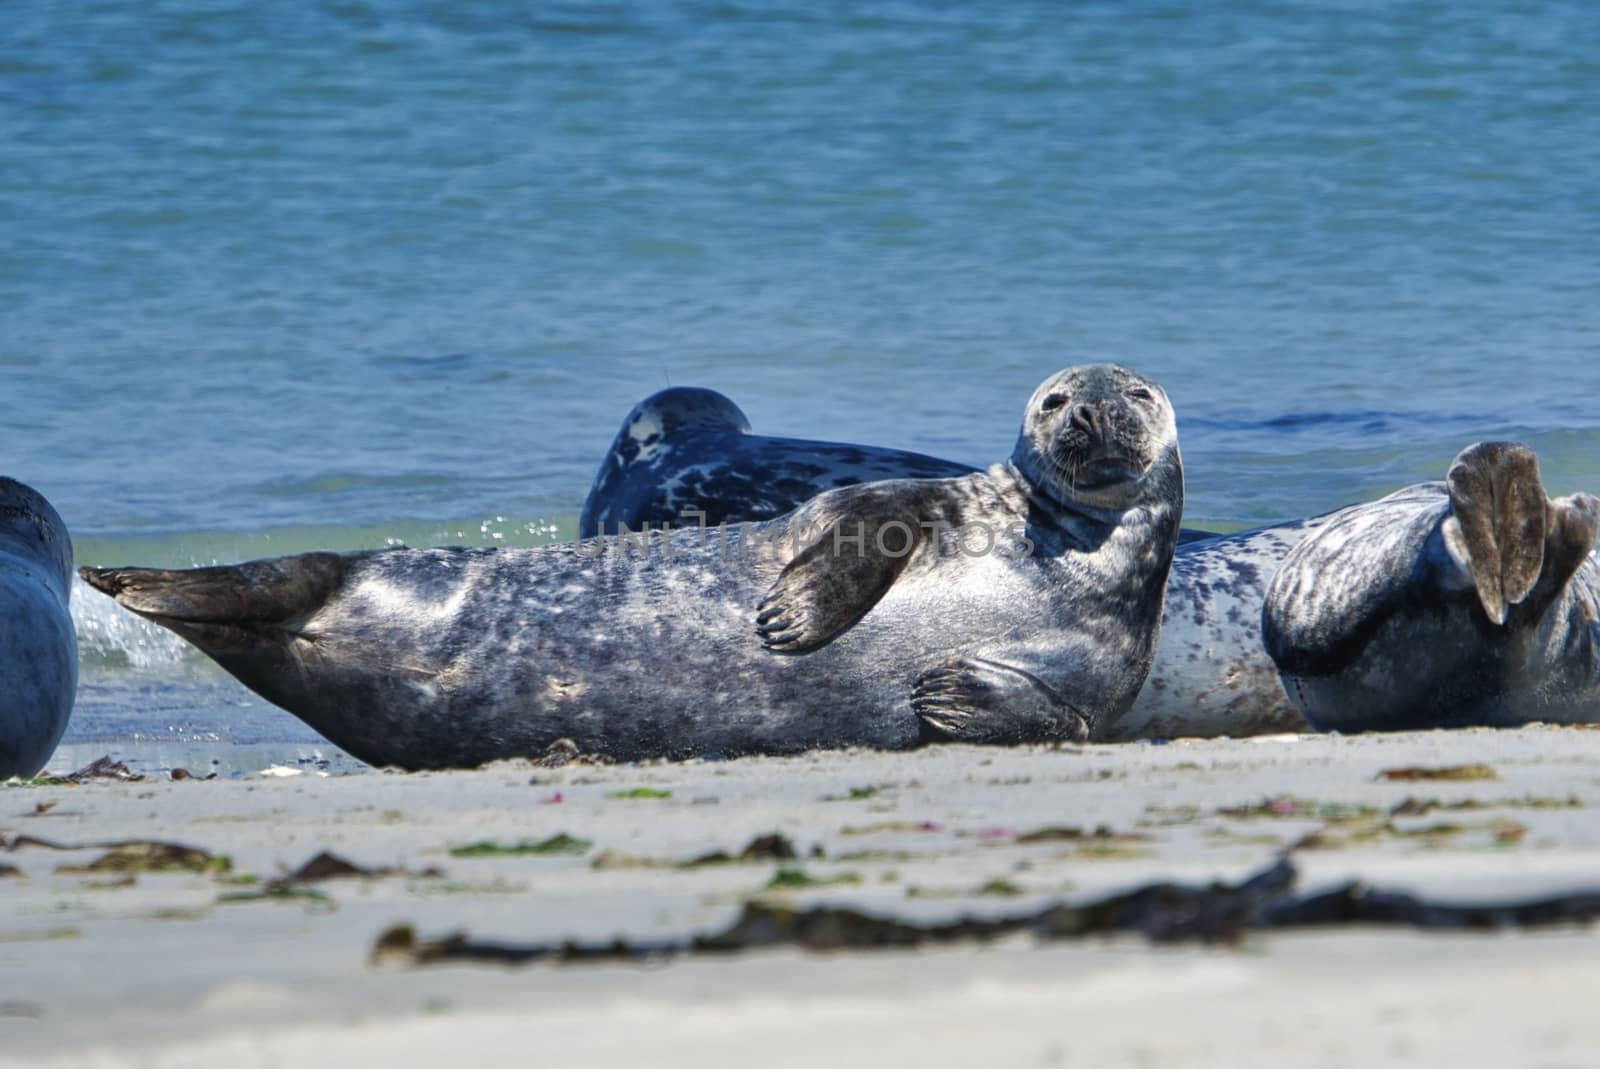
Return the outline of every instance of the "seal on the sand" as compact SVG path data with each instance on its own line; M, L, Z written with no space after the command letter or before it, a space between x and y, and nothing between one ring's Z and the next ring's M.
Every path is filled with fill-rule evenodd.
M1443 483L1423 484L1331 516L1287 555L1266 592L1263 640L1297 706L1320 729L1350 732L1476 725L1507 726L1537 721L1568 723L1600 721L1600 565L1593 552L1600 519L1600 500L1586 493L1548 500L1533 450L1515 443L1492 442L1473 445L1459 453Z
M416 768L475 765L493 758L542 753L557 738L620 759L703 754L784 753L857 744L896 749L938 739L1008 742L1085 738L1108 731L1133 700L1149 667L1182 506L1182 471L1172 410L1159 386L1123 368L1101 365L1062 371L1042 384L1030 400L1012 458L983 472L948 479L891 481L831 490L779 520L694 534L617 537L528 550L436 549L313 554L195 570L83 569L86 581L200 647L242 681L365 761Z
M69 608L73 559L72 546L64 523L46 499L31 487L10 478L0 477L0 778L34 775L50 758L66 727L74 703L78 668L76 639Z
M1319 727L1353 730L1467 723L1506 724L1545 720L1600 720L1600 636L1595 627L1594 558L1580 565L1570 584L1561 569L1540 571L1544 591L1506 616L1461 594L1476 589L1470 547L1495 555L1495 522L1536 524L1544 496L1531 452L1482 444L1462 451L1448 484L1467 488L1471 472L1492 489L1500 464L1510 464L1522 511L1497 514L1493 491L1469 495L1432 483L1330 514L1229 535L1184 531L1172 564L1156 656L1146 684L1131 709L1103 730L1105 739L1262 734ZM629 509L658 521L673 520L672 489L691 468L695 482L728 495L720 499L702 490L694 506L733 523L750 517L751 490L744 482L721 477L759 455L762 469L787 474L761 495L763 511L798 506L840 475L825 465L831 447L863 452L888 477L907 477L922 469L928 458L913 453L897 468L896 451L750 435L716 436L682 423L662 436L670 448L628 485ZM1554 502L1546 528L1565 540L1554 561L1585 554L1585 496ZM587 506L601 513L610 506L610 490L596 481ZM1534 561L1526 551L1511 590L1519 594ZM733 402L704 389L730 410ZM1267 587L1281 575L1270 602Z

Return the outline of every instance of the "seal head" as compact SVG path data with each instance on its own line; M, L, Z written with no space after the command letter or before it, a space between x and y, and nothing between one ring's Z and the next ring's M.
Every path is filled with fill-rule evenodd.
M1029 403L1011 462L1038 493L1080 509L1118 511L1146 502L1181 506L1183 489L1174 412L1165 392L1156 383L1122 366L1104 364L1066 369L1040 384Z

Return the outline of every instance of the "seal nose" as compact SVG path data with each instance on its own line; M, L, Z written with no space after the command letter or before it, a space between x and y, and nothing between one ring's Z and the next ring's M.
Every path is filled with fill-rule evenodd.
M1088 402L1074 404L1069 412L1069 425L1099 439L1103 439L1106 435L1108 424L1107 414L1099 404Z

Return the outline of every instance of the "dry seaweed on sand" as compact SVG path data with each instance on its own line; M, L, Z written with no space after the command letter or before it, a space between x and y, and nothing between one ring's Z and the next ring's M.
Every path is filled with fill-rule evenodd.
M419 872L413 872L397 867L387 867L371 868L360 866L334 853L324 850L315 855L286 877L287 881L299 883L312 882L341 878L381 878L395 876L418 878L440 878L444 873L436 867L430 867Z
M230 871L232 862L225 856L213 854L207 850L175 843L147 840L104 841L79 844L66 843L31 835L0 833L0 847L9 852L28 847L64 852L97 849L108 851L87 865L59 865L56 871L63 874L140 873L185 872L218 874Z
M783 834L775 832L755 837L735 856L719 850L708 853L679 864L680 868L693 868L713 865L796 860L799 855L793 843Z
M1382 781L1406 782L1423 781L1447 781L1451 782L1497 780L1499 776L1491 766L1478 763L1444 767L1427 767L1415 766L1382 770L1377 778Z
M73 786L96 780L110 780L120 782L141 782L146 777L132 772L126 765L106 755L73 772L62 776L42 775L27 778L15 777L8 781L11 785L28 787Z
M474 941L462 933L423 941L409 924L390 927L377 940L369 957L373 965L417 966L445 962L516 964L549 961L565 963L724 954L762 948L793 947L820 952L913 947L988 941L1011 935L1031 935L1041 942L1116 933L1138 933L1153 942L1235 942L1250 931L1356 925L1402 926L1431 931L1468 931L1542 927L1587 922L1600 916L1600 888L1540 899L1453 903L1351 882L1317 894L1296 895L1297 870L1286 856L1238 883L1195 886L1159 882L1080 905L1060 903L1013 916L923 923L830 906L798 909L784 903L758 899L746 903L738 917L723 931L678 940L538 943L521 944Z
M229 872L232 864L229 858L198 848L172 843L148 841L130 841L116 844L105 844L111 848L103 855L84 865L62 865L55 868L59 874L148 873L166 873L185 872L199 874L217 874Z

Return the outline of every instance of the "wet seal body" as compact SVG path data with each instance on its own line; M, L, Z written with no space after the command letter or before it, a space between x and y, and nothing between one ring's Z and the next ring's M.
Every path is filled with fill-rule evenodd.
M1534 457L1524 448L1491 443L1464 449L1446 482L1409 488L1387 498L1320 516L1227 535L1183 531L1171 568L1155 661L1134 706L1099 733L1108 740L1188 736L1240 736L1315 728L1347 731L1473 724L1518 724L1534 719L1600 721L1600 640L1592 533L1585 542L1586 496L1548 503L1552 518L1536 525L1563 540L1548 558L1555 563L1583 557L1570 575L1524 548L1522 572L1539 571L1541 586L1504 618L1493 618L1475 593L1472 544L1484 560L1497 554L1492 539L1467 540L1458 532L1522 524L1530 530L1546 504ZM713 501L703 492L695 506L732 523L746 518L752 500L741 479L721 479L715 449L732 449L735 469L744 450L757 450L766 469L786 475L763 490L759 508L796 507L840 475L826 467L828 443L798 442L794 465L784 466L788 439L708 436L686 422L667 434L671 448L628 487L630 514L677 523L669 488L680 481L679 463L693 462L701 485L716 485L729 496ZM1496 512L1496 493L1453 491L1475 479L1490 488L1498 483L1520 487L1520 510ZM887 476L910 476L928 460L914 453L897 469L894 450L874 449L874 465ZM598 481L589 494L589 508L602 515L610 506L609 490Z
M1182 471L1171 407L1158 386L1124 369L1104 365L1066 370L1046 381L1030 400L1013 457L982 472L947 479L890 481L831 490L781 519L699 532L604 538L530 550L438 549L307 555L195 570L83 569L85 580L200 647L242 681L365 761L416 768L474 765L493 758L540 753L560 737L619 759L798 751L851 744L900 749L929 741L1021 742L1096 737L1128 709L1148 672L1182 506Z
M65 731L74 702L78 668L76 639L69 608L73 560L72 545L63 521L41 494L16 480L0 477L0 778L32 775L45 765Z

